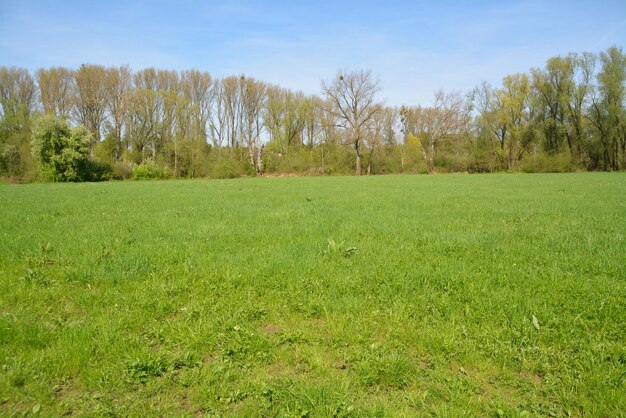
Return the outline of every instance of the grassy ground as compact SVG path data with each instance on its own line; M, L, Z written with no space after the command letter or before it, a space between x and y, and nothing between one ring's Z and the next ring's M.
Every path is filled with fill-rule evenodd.
M626 410L626 173L547 175L463 175L261 179L75 184L0 185L0 415L23 414L59 415L360 416L526 416L561 415L618 416Z

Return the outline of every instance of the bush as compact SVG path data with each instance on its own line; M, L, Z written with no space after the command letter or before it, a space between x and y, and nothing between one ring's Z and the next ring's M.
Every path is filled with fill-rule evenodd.
M549 154L545 152L538 152L525 156L520 163L520 171L532 173L563 172L570 172L578 170L576 166L572 161L571 154L568 152L564 152L556 154Z
M112 168L112 178L118 180L124 180L129 179L133 177L133 170L135 166L132 162L126 161L120 161L113 163Z
M152 162L146 162L134 168L133 173L133 180L142 180L165 179L170 177L167 171Z
M66 120L57 118L51 115L47 115L40 118L34 126L32 139L33 149L33 154L38 161L45 176L52 181L67 181L72 182L89 180L90 175L89 170L93 168L89 160L89 146L92 137L89 131L82 125L72 128Z
M111 165L107 163L97 162L89 160L86 165L85 175L83 179L85 181L91 181L95 182L102 181L107 181L113 179L113 173Z
M243 166L239 162L227 159L221 159L213 165L210 170L210 177L213 178L226 179L242 177L245 173Z

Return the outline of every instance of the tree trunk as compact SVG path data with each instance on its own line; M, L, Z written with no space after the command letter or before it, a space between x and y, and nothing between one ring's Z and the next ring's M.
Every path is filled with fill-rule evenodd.
M428 163L429 161L426 149L420 141L422 155L428 171L430 172L429 164Z
M428 154L427 168L429 173L432 173L434 170L434 156L435 150L434 143L433 141L429 141Z
M361 175L361 165L360 146L359 141L357 141L356 143L355 141L356 159L356 176Z
M255 162L255 155L254 151L253 146L254 145L250 144L248 146L248 152L249 162L250 166L256 170L257 166Z
M262 176L263 174L262 159L262 152L263 146L261 145L257 145L256 150L256 172L258 176Z
M174 176L177 177L178 177L178 161L177 146L177 142L175 139L174 144Z
M116 148L116 161L120 161L122 156L122 130L121 125L117 124L116 124L115 128Z

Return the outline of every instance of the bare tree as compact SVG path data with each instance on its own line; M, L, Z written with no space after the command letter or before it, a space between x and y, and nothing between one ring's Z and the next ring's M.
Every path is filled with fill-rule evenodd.
M305 118L304 114L305 108L305 95L301 92L295 92L287 91L285 98L285 112L283 122L284 135L288 147L297 143L302 144L302 134L305 127Z
M316 139L319 136L322 129L321 122L321 110L323 106L322 100L316 96L311 96L306 98L303 107L304 129L303 135L306 140L308 147L311 148L315 145Z
M373 79L371 71L361 71L356 72L340 71L334 80L322 82L322 92L327 99L326 104L328 105L325 110L336 117L340 125L345 130L349 144L354 146L356 157L355 169L356 175L361 175L361 148L366 135L367 125L376 112L380 111L380 107L374 105L375 94L380 90L380 82Z
M241 90L240 94L242 109L242 113L243 127L242 132L244 140L248 149L250 165L255 169L256 174L260 176L263 174L261 132L263 127L262 112L267 96L267 87L263 82L241 76Z
M422 150L429 172L434 171L434 158L436 154L436 147L440 141L460 135L466 127L468 120L468 116L465 110L465 103L460 93L456 92L447 94L440 90L435 93L435 103L434 107L425 109L424 116L424 126Z
M122 153L122 143L123 127L127 117L129 94L131 86L131 71L126 65L119 67L111 67L106 70L105 81L105 99L106 107L110 120L110 133L113 137L115 141L115 159L120 161Z
M39 87L41 104L45 113L54 115L60 118L67 118L70 116L75 87L74 82L74 71L63 67L55 67L48 69L41 69L37 70L36 75L37 83Z
M194 138L206 141L212 103L214 96L214 87L212 78L209 73L195 70L181 72L181 82L182 92L191 107L192 120L194 127Z
M267 99L263 117L265 124L268 130L270 142L280 142L280 150L284 153L284 149L281 137L281 127L285 112L285 102L286 90L278 86L272 86L267 87Z
M240 86L240 78L244 78L242 77L230 76L222 80L222 91L225 114L226 130L226 135L228 139L228 145L233 148L239 145L239 141L241 126L241 113Z
M209 131L212 144L217 147L222 147L226 135L226 130L227 126L226 121L226 116L225 101L224 88L221 80L218 79L213 81L213 99L211 104L211 108L209 112Z
M367 126L367 133L365 139L364 144L369 150L367 161L367 166L366 170L367 176L371 174L373 159L376 150L382 146L385 127L385 108L380 104L375 104L374 106L379 108L374 113Z
M102 125L105 117L105 111L106 107L104 83L106 72L105 67L98 65L81 65L80 69L75 73L76 95L74 110L77 121L87 127L91 132L96 143L100 141Z
M20 115L26 120L34 108L36 103L36 87L33 79L26 69L11 67L0 67L0 101L3 119L10 115L16 116Z
M149 68L137 72L134 76L134 87L130 93L127 134L132 144L138 162L143 162L145 158L145 152L146 146L152 145L153 158L156 152L156 142L160 133L160 127L161 102L158 96L158 86L157 71L153 68Z
M192 124L187 112L180 113L181 107L181 100L184 104L182 109L189 110L188 101L183 98L182 90L183 90L182 81L179 77L178 73L174 71L158 71L158 101L160 102L159 109L159 129L158 142L163 149L166 149L173 144L174 148L174 173L178 176L178 131L180 126L187 125L184 129L187 133ZM156 145L154 140L152 147L154 160L156 156Z

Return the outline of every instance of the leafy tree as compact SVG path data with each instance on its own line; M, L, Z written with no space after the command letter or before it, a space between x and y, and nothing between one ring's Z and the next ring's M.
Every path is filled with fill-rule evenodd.
M88 129L81 125L72 129L66 119L58 119L52 115L47 115L40 118L34 125L32 141L33 153L47 178L53 181L83 181L89 179L89 145L92 140L92 136Z
M36 87L34 81L26 69L11 67L0 67L0 176L19 177L23 178L29 176L30 169L33 165L29 147L30 131L30 119L36 105Z
M597 76L599 84L595 93L592 97L592 105L590 111L589 119L596 129L599 138L601 154L604 161L604 169L620 170L626 166L626 110L624 104L626 97L626 57L620 48L613 47L599 56L603 67Z

